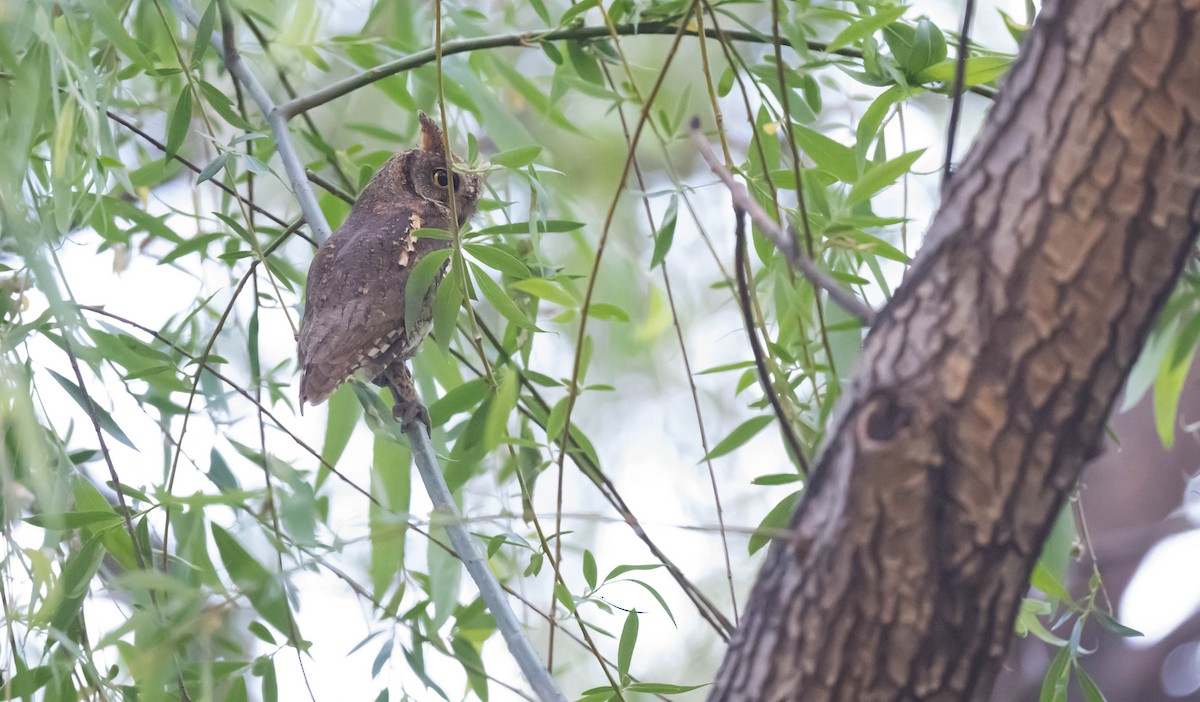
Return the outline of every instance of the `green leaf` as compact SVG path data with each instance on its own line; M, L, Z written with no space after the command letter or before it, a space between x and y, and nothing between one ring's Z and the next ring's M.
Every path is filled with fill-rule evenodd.
M762 520L748 541L748 554L753 554L774 539L779 530L786 528L795 512L801 498L801 491L796 491L786 497L774 506Z
M185 138L191 122L192 115L193 99L190 89L185 88L180 94L171 113L168 123L166 146L166 158L170 159L177 153Z
M229 152L222 152L207 165L198 175L196 181L196 185L206 182L215 176L226 164L229 157Z
M527 221L493 226L474 231L470 234L472 238L485 235L504 234L529 234L534 228L532 223ZM536 224L536 232L541 233L562 233L575 231L584 227L584 223L565 220L538 220Z
M455 658L462 664L468 678L468 682L473 692L484 702L488 701L488 679L486 675L484 665L478 651L471 643L461 636L456 636L451 639L451 649L454 653Z
M253 132L254 128L237 110L231 99L220 89L206 81L199 81L200 91L207 105L212 108L231 125L247 132ZM232 147L238 143L236 139L231 145Z
M93 22L112 43L118 49L142 69L148 71L154 68L153 61L144 54L139 44L125 29L120 19L105 0L81 0L81 4L87 12Z
M947 55L947 49L944 35L941 30L928 19L923 18L917 21L914 34L912 48L905 69L910 75L917 73L930 66L945 60Z
M768 474L756 477L752 480L752 484L757 485L766 485L770 486L775 485L789 484L803 480L803 476L795 473L779 473L777 474Z
M1066 702L1070 668L1070 654L1069 649L1064 647L1055 656L1046 672L1039 697L1039 702Z
M688 686L660 683L646 683L640 682L631 684L624 689L633 692L640 692L648 694L668 695L669 694L679 694L704 687L712 683Z
M355 398L351 388L341 386L329 398L324 442L321 454L322 460L332 466L336 466L345 449L356 426L361 413L361 406Z
M100 567L105 551L99 539L92 539L87 542L77 551L68 556L62 567L61 576L54 586L52 594L44 600L43 611L48 607L54 606L49 621L51 627L63 632L69 631L82 608L92 581Z
M420 318L422 309L426 303L426 297L453 250L448 248L433 250L424 255L410 271L405 287L404 298L405 305L404 314L404 319L414 322Z
M73 529L97 523L106 522L118 523L122 521L122 517L112 510L106 511L84 511L34 515L23 519L23 521L43 529L54 530L62 530Z
M925 149L918 149L883 163L871 166L855 183L846 199L846 206L849 207L868 200L878 192L895 183L903 174L907 173L919 157L924 153Z
M534 331L543 331L530 321L498 284L493 281L488 274L472 262L471 267L474 273L474 280L485 297L499 313L511 322L522 328Z
M446 355L451 342L455 335L457 318L462 306L463 298L459 276L451 274L439 287L434 303L433 316L433 332L436 338L438 348Z
M205 52L210 45L215 23L217 11L217 0L210 0L207 8L204 12L197 27L195 40L190 59L191 64L196 65L201 61Z
M644 571L655 570L664 567L662 563L656 564L630 564L618 566L612 569L604 579L605 584L615 578L628 572L639 571Z
M571 309L577 306L576 300L568 293L559 286L556 282L542 278L528 278L509 284L510 287L532 295L546 301Z
M593 303L589 308L589 315L593 318L608 321L629 322L630 318L626 312L615 305L604 303Z
M628 613L620 636L618 648L618 670L622 684L629 678L629 670L637 640L639 627L638 615L636 609L631 609Z
M1069 592L1061 582L1040 560L1036 565L1031 576L1031 584L1043 593L1064 603L1072 603L1073 599Z
M1121 624L1110 615L1102 610L1094 610L1093 613L1096 617L1098 622L1102 627L1111 632L1127 638L1132 638L1143 637L1144 633Z
M583 574L588 585L591 590L595 590L597 583L597 565L594 556L590 550L585 549L583 557Z
M673 194L671 198L662 222L654 236L654 247L650 264L651 271L663 262L671 247L675 232L677 220L678 196Z
M444 425L454 415L468 410L477 405L490 395L491 388L485 378L478 378L464 382L446 393L429 407L429 411L431 423L435 427Z
M529 278L531 274L527 266L517 258L497 246L491 246L475 244L467 244L462 247L476 259L490 268L519 279Z
M743 445L776 419L773 415L763 415L747 420L734 429L731 433L719 442L702 460L708 460L728 454Z
M533 145L509 150L498 153L491 157L490 162L494 165L502 166L515 170L521 169L531 164L541 153L544 150L542 146Z
M93 401L89 403L88 398L82 389L72 381L52 370L48 371L85 412L90 414L90 410L94 412L99 424L104 431L121 443L136 451L136 447L121 429L108 411L101 407Z
M1194 344L1183 358L1173 363L1171 357L1166 358L1159 368L1154 382L1153 401L1155 424L1159 437L1165 449L1173 448L1179 400L1196 352Z
M969 87L993 81L1005 74L1012 64L1013 59L1008 57L983 56L985 57L969 57L964 68L964 87ZM916 78L921 82L944 82L948 83L954 80L956 65L956 60L947 60L929 67L922 71Z
M291 617L283 588L278 579L247 552L230 533L215 524L211 524L211 532L222 561L230 577L239 590L248 598L254 610L276 629L292 639L291 632L295 624ZM293 641L293 645L298 645L299 641Z
M575 4L565 11L558 23L560 27L564 27L583 15L588 10L596 6L599 0L582 0L579 3Z
M1101 691L1096 683L1086 671L1077 662L1074 667L1076 679L1084 694L1085 702L1107 702L1106 698Z
M899 19L908 9L905 5L885 8L878 8L877 12L853 23L840 32L826 47L826 52L832 52L865 38L877 31Z
M793 131L797 143L804 152L811 157L819 169L826 171L846 183L852 184L858 179L859 173L854 151L850 148L816 131L801 125L793 125Z

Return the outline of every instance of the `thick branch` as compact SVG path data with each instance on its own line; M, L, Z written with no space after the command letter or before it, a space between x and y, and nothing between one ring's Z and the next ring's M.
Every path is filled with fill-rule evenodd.
M1097 452L1112 403L1195 243L1200 219L1200 27L1200 0L1097 0L1087 3L1048 1L973 150L946 187L944 203L906 280L876 320L841 403L805 498L792 523L793 541L777 543L768 556L710 700L984 700L1010 640L1016 614L1044 540L1085 462Z

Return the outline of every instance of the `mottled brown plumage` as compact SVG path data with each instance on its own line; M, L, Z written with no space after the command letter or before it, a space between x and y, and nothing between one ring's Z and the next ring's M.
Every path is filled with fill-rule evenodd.
M404 294L410 271L428 252L450 246L446 240L410 237L415 228L451 230L450 194L453 186L458 223L463 223L472 215L483 185L480 175L447 169L441 129L430 118L421 114L421 147L395 154L365 187L342 226L320 247L310 267L299 344L301 406L320 403L355 372L362 369L369 378L392 389L396 403L396 415L407 423L417 418L429 423L418 401L405 362L414 355L428 330L434 287L429 289L417 320L406 320Z

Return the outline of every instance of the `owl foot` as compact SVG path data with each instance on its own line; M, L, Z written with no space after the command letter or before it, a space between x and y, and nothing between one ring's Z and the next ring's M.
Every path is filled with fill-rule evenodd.
M424 425L427 432L431 432L431 423L427 408L417 400L397 402L393 407L393 417L400 422L402 429L406 432L414 426L414 422L418 422Z

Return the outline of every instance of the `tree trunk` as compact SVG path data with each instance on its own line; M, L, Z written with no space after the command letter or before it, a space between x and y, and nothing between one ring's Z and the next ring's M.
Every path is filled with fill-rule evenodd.
M1113 401L1195 241L1200 212L1200 0L1049 1L1026 41L976 146L952 180L918 259L867 338L853 382L848 386L789 539L779 541L768 555L710 700L965 700L985 698L1013 633L1013 621L1049 527L1099 443Z

